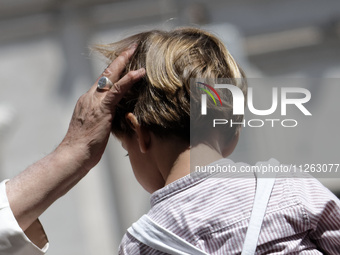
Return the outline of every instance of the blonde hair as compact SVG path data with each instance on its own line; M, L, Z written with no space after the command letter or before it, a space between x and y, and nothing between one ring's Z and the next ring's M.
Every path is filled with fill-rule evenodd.
M140 124L158 135L174 135L179 136L189 141L190 137L190 80L194 78L207 78L211 79L226 78L233 79L234 83L246 93L246 84L237 82L238 78L245 78L244 73L220 40L211 34L203 30L195 28L180 28L170 31L151 30L134 35L115 43L94 47L111 62L123 51L133 44L138 45L123 75L130 71L143 67L146 69L146 76L127 93L118 105L116 114L112 124L112 130L115 135L132 134L131 129L125 118L126 113L131 112L136 116ZM225 105L229 112L232 108L229 94L221 100L227 100ZM240 122L240 117L234 120ZM230 136L235 131L230 130ZM218 109L224 112L226 109Z

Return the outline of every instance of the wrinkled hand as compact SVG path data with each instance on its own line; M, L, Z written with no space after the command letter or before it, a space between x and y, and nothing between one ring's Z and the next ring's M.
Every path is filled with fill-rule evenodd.
M86 175L89 170L98 163L105 149L111 130L111 123L115 113L115 107L122 97L124 93L130 89L133 84L145 74L145 70L141 69L130 72L120 79L121 74L134 51L132 48L122 53L104 72L103 75L110 79L114 85L111 89L101 90L97 90L97 85L98 79L88 92L81 96L76 105L74 111L67 134L59 146L51 153L27 168L15 177L6 183L6 190L9 203L12 211L20 227L24 230L28 229L33 223L38 224L37 219L52 203L65 194L82 178Z
M105 149L110 135L111 125L115 112L115 107L125 93L131 88L133 84L144 76L145 72L144 68L135 71L131 71L119 80L121 74L133 53L136 48L132 48L119 55L107 68L102 75L110 79L113 84L112 89L101 90L97 89L97 83L100 77L98 79L88 92L80 97L75 107L68 131L64 139L58 148L67 148L75 159L75 164L80 164L80 167L88 171L98 163Z

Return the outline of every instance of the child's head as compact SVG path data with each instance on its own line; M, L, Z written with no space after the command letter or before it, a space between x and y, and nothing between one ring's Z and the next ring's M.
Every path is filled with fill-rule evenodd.
M190 143L190 80L194 78L207 78L214 80L220 78L226 78L234 80L238 78L244 78L244 74L220 40L208 32L195 28L181 28L170 31L164 31L154 30L137 34L112 44L98 46L97 49L112 62L123 50L137 43L136 50L123 75L130 71L143 67L147 70L145 78L134 86L124 97L119 104L112 125L112 132L119 137L123 135L132 135L133 131L125 117L130 112L135 115L140 125L146 128L159 137L166 137L177 136ZM224 108L218 110L223 112L223 116L232 116L232 104L230 95L224 91L225 96L221 95L222 101L226 102ZM237 128L228 128L226 139L229 139L235 135ZM246 88L245 83L235 83L245 92ZM243 116L236 116L233 121L241 121Z

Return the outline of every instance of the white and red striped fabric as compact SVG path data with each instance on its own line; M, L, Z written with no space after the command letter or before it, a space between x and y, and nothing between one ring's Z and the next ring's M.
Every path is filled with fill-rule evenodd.
M152 220L183 239L209 254L241 254L243 244L248 226L254 199L256 184L255 178L209 178L212 176L188 175L176 181L153 193L151 197L151 208L148 215ZM276 178L260 233L256 254L340 254L340 201L327 189L314 178ZM128 233L126 233L120 245L119 254L165 254L141 243ZM223 159L218 164L230 164L231 160Z

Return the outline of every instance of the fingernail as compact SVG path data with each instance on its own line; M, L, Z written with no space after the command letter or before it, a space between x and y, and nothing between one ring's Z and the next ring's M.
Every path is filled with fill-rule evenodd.
M138 44L136 43L131 44L128 48L130 50L135 50L137 48Z
M139 43L134 43L130 45L130 48L137 48L138 44Z
M139 69L138 70L139 76L142 77L146 74L146 72L145 68L141 68Z

